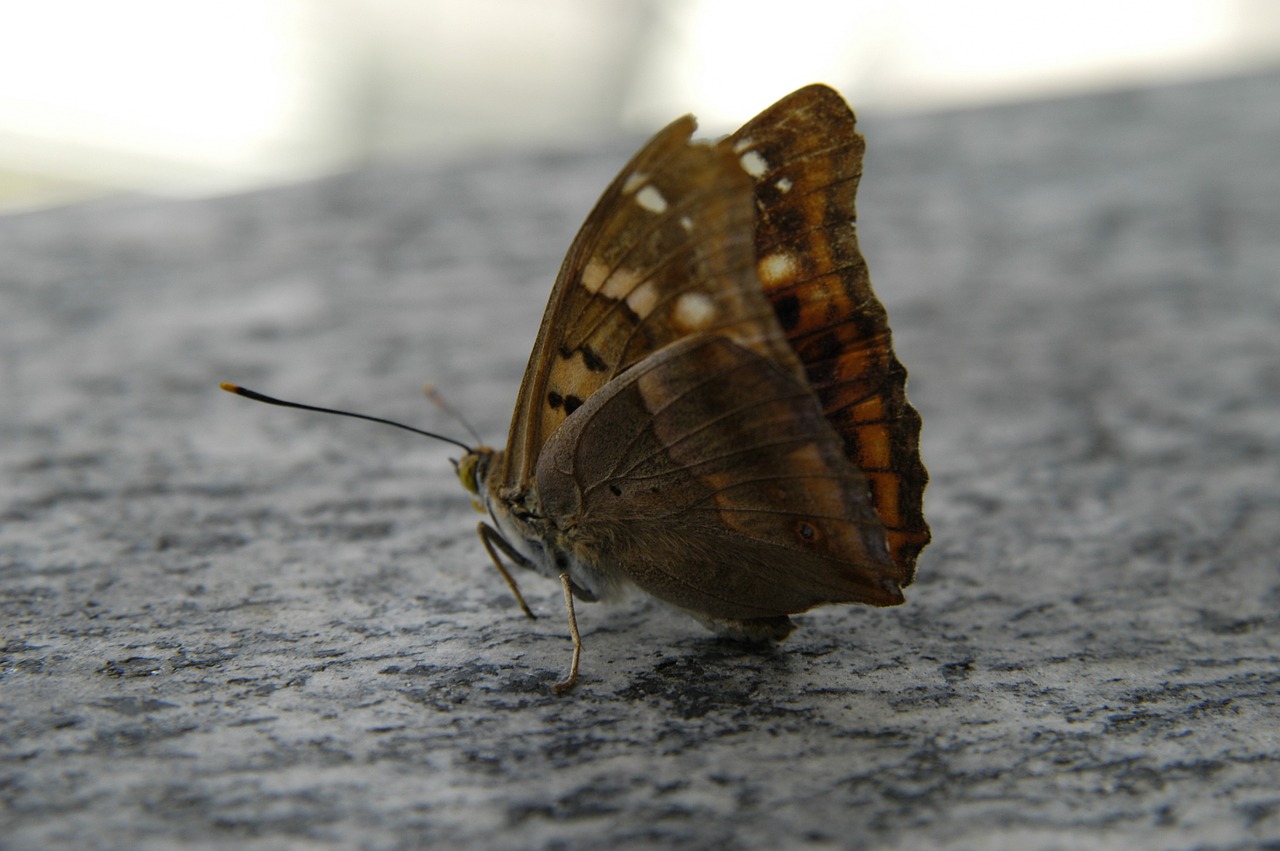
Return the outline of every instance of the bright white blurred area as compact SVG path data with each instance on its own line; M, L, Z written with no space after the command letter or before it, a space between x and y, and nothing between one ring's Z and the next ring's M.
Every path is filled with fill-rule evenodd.
M728 131L792 88L820 79L839 87L859 112L920 111L1243 73L1280 64L1280 3L1275 0L789 0L785 4L758 0L0 0L0 211L54 204L118 191L178 195L223 193L345 170L388 157L461 156L494 149L569 148L623 133L646 134L683 112L696 112L708 134Z

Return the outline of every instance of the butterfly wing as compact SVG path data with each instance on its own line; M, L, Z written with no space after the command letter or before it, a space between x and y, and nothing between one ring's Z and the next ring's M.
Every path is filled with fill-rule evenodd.
M903 585L910 584L919 552L931 539L923 513L923 493L928 477L919 455L920 417L905 397L906 371L894 354L886 313L873 291L857 239L855 196L862 169L863 139L856 131L854 114L839 94L824 85L811 85L781 99L720 144L739 157L745 171L752 177L758 211L755 238L760 281L791 346L799 357L828 421L843 440L846 456L867 476L875 508L885 527L889 550Z
M544 442L574 410L615 376L654 351L691 333L712 332L733 340L801 376L803 372L760 289L755 270L754 211L751 182L732 152L715 145L689 142L695 122L688 116L662 130L633 158L603 194L572 245L559 274L520 389L503 464L494 484L515 491L529 483Z
M537 466L536 478L543 508L556 525L559 545L608 575L622 576L657 598L711 619L737 621L778 617L830 602L900 603L899 572L889 559L880 520L867 500L866 478L845 458L841 440L830 427L807 383L768 359L719 335L700 334L687 337L647 358L592 397L548 442Z
M787 96L719 145L691 144L692 117L674 121L639 152L606 190L573 243L558 277L521 385L505 453L479 448L460 462L459 473L472 493L479 492L495 526L481 525L481 534L500 571L507 574L493 546L523 565L561 578L576 650L566 689L576 678L580 646L570 592L591 593L622 578L716 626L753 638L782 638L791 630L788 614L833 602L898 603L929 534L920 503L927 476L919 459L919 417L905 400L905 372L893 353L884 309L873 294L856 239L853 200L861 170L862 142L847 104L830 89L815 85Z

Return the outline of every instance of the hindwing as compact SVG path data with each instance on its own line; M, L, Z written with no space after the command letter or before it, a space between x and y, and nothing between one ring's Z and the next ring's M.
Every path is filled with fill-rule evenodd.
M685 338L648 357L593 396L549 441L537 465L536 480L543 510L556 529L556 546L608 573L615 572L657 598L713 620L748 621L800 612L822 603L859 602L890 606L903 600L885 545L880 521L867 499L865 478L844 457L842 443L827 422L805 380L720 335L700 334Z

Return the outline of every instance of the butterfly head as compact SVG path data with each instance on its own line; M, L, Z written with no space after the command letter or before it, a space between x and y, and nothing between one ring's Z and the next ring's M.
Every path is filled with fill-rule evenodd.
M453 461L456 474L462 485L472 497L472 504L480 513L485 513L484 495L490 471L498 453L487 446L479 446L470 450L461 458Z

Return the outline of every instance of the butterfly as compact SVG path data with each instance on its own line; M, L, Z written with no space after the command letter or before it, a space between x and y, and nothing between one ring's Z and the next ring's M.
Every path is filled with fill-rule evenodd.
M683 116L652 137L606 189L570 247L552 292L521 384L505 450L476 446L376 417L283 401L228 383L222 389L260 401L381 422L453 443L464 450L455 471L482 513L478 537L526 615L534 617L503 559L561 582L573 646L570 670L552 689L562 693L577 683L582 647L573 600L611 600L633 586L725 635L755 642L783 640L794 628L790 615L831 603L900 604L930 533L921 504L928 477L919 455L920 417L905 397L906 371L894 354L885 310L874 294L857 239L855 201L864 147L853 112L837 92L817 83L791 93L720 142L692 142L695 119Z
M456 464L458 476L486 518L479 526L480 539L527 615L532 616L504 559L562 583L574 649L569 674L553 687L558 693L574 687L582 648L573 601L611 600L632 586L729 636L755 641L780 641L794 629L790 615L827 603L899 604L930 534L921 503L927 475L919 454L920 417L905 397L906 372L894 354L885 310L874 294L858 244L854 201L865 147L853 113L837 91L812 84L783 98L730 136L715 143L691 141L696 122L690 115L674 121L643 146L604 192L572 244L556 280L520 387L505 449L471 448Z

